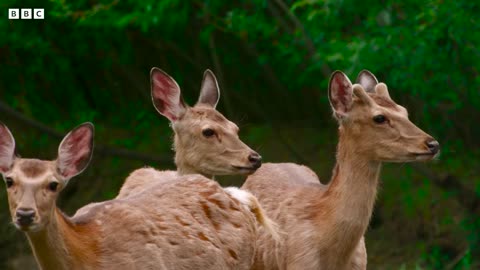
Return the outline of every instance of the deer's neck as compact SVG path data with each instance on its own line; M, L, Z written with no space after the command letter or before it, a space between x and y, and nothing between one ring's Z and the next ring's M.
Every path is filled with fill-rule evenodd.
M214 179L214 175L211 175L205 174L199 171L192 167L185 164L181 164L177 163L177 171L178 175L197 174L199 174L205 176L205 177L210 179Z
M337 153L337 160L329 187L319 202L322 208L328 210L321 215L319 223L327 221L334 223L327 226L332 229L331 234L331 239L338 248L338 252L343 253L347 256L352 252L367 229L376 198L378 181L381 166L380 162L369 160L363 155L357 152L358 147L353 140L345 140L346 136L340 135ZM329 217L325 219L324 213L328 213Z
M177 168L177 172L179 175L196 174L200 174L210 179L214 179L214 175L209 175L204 173L197 169L198 166L191 165L191 164L186 161L188 160L183 157L189 154L187 153L186 153L184 149L191 149L192 147L193 146L184 145L180 144L182 143L178 137L178 135L175 135L174 145L175 155L175 163Z
M95 228L89 225L74 225L56 208L49 223L44 230L37 232L26 233L36 259L41 269L76 269L80 266L84 269L93 269L97 262L96 258L98 255L98 244L96 241Z
M201 174L209 178L210 178L196 169L196 167L190 164L185 157L188 155L191 155L191 153L188 153L189 150L194 149L194 145L193 145L188 141L183 140L177 135L177 131L173 125L172 126L175 133L174 137L174 141L173 148L175 152L175 163L177 168L177 172L179 175L196 174Z

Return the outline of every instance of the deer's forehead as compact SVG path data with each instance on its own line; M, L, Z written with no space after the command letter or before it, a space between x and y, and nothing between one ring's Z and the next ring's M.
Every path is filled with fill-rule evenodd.
M404 119L408 120L408 114L407 110L403 107L395 103L392 104L394 105L384 106L380 106L376 107L375 114L379 114L381 113L391 118Z
M208 120L220 123L228 121L221 113L214 109L210 107L202 106L197 106L193 108L191 108L190 113L191 113L191 117L195 119Z
M42 181L52 175L52 161L45 161L33 159L20 159L15 162L12 173L28 182L38 182Z
M397 104L392 100L389 98L382 96L379 95L375 93L368 93L368 95L372 98L375 103L376 107L375 105L373 109L376 113L382 112L383 113L389 113L397 115L409 116L407 110L403 107ZM356 97L354 97L354 107L367 108L367 110L371 110L372 108L368 105L363 102L360 98Z
M188 124L191 128L192 125L197 126L200 128L212 127L227 130L233 132L238 132L239 128L236 124L230 121L219 112L214 109L201 107L196 107L191 109L190 114L190 120Z

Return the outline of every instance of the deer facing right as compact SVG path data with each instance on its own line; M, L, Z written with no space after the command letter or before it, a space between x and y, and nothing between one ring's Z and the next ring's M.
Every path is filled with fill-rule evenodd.
M215 75L209 70L205 70L197 103L192 108L183 101L180 88L175 80L165 72L158 68L152 68L150 73L151 87L151 95L154 107L159 113L169 119L174 133L175 162L177 166L177 171L159 171L152 168L142 168L131 173L124 183L119 193L118 198L126 197L133 193L144 190L152 182L162 181L163 174L171 176L198 173L210 178L216 175L226 175L251 174L261 166L261 156L242 141L238 135L239 127L216 110L220 95L220 90Z
M328 95L335 117L339 124L339 140L337 149L336 162L331 180L328 186L322 185L315 174L307 167L289 163L265 164L247 179L242 188L252 192L258 199L268 214L286 234L283 244L274 243L269 236L262 233L257 243L258 249L253 269L328 270L366 269L367 261L366 249L363 236L369 223L377 192L379 174L382 162L401 162L424 161L433 159L439 153L439 145L437 141L413 124L408 118L407 110L392 100L385 84L378 82L374 75L367 71L362 71L357 80L358 84L352 85L347 76L337 70L330 79Z

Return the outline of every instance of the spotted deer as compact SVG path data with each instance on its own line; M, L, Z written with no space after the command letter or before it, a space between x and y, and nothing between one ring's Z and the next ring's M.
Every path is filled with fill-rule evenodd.
M71 178L81 173L87 166L92 156L93 142L93 125L86 123L77 127L67 134L60 144L57 159L50 161L35 159L20 158L15 156L15 140L6 125L0 124L0 171L6 184L11 220L15 227L26 235L40 269L176 269L180 270L193 269L249 269L253 262L257 233L256 220L264 218L253 215L251 209L256 200L250 193L238 189L227 192L217 183L198 174L163 178L161 183L153 184L147 189L129 197L102 202L89 207L88 211L69 217L56 207L56 200Z
M364 234L369 223L377 192L377 186L382 162L407 162L432 160L439 152L439 143L412 123L408 118L407 110L393 101L384 83L379 83L373 74L365 70L358 75L357 84L353 85L345 74L339 71L333 73L330 80L328 93L329 101L339 125L339 139L336 156L336 163L330 183L322 186L315 174L307 167L291 163L265 164L247 179L242 188L251 192L257 197L269 216L274 220L285 233L283 245L272 241L268 235L261 233L257 243L256 257L253 269L295 269L309 270L318 269L327 270L366 269L367 261Z
M176 174L182 175L196 173L212 178L216 175L250 174L261 166L261 156L239 139L238 133L239 129L236 124L230 121L216 110L220 95L218 83L213 73L209 69L204 72L199 98L195 106L189 107L183 100L180 89L175 80L166 73L158 68L152 68L150 73L151 83L151 95L154 106L159 113L170 120L174 135L175 162L177 166L177 171L158 171L152 168L144 168L133 171L126 180L119 193L118 197L124 197L143 189L151 180L161 181L163 177L160 173L172 176Z

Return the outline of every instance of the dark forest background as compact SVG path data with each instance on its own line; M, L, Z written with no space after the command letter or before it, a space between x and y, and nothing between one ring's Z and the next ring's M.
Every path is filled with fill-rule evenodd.
M337 139L336 126L326 97L328 78L333 70L343 70L353 81L360 70L367 69L388 85L392 99L408 108L412 121L441 142L442 154L438 161L420 164L385 164L382 174L381 189L369 230L366 236L370 269L480 269L480 168L479 164L480 76L480 1L411 0L401 1L305 0L195 1L175 0L83 0L75 1L1 0L0 8L0 120L8 125L17 140L17 152L24 157L55 159L57 147L63 135L75 126L85 121L94 122L96 129L96 151L89 169L71 182L58 201L59 207L69 214L89 202L109 199L115 196L128 173L145 165L163 169L174 167L171 146L172 133L166 119L156 113L150 101L149 71L152 66L160 67L177 80L188 103L193 105L198 96L203 71L209 67L217 75L221 89L221 98L218 109L241 127L240 137L270 162L288 161L306 164L316 171L325 184L330 177ZM32 266L31 252L25 237L11 225L5 190L0 191L0 269L25 269ZM45 20L8 20L7 9L22 8L45 8ZM242 185L243 177L221 177L219 181L225 185Z

